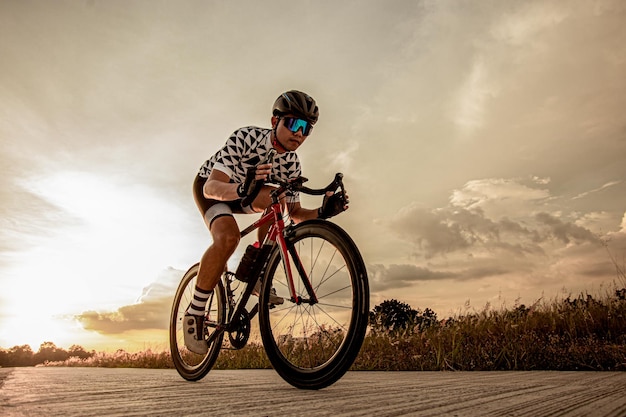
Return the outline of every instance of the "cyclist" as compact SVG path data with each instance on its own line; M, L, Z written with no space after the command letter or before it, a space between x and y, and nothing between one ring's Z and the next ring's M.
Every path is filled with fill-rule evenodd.
M196 203L213 238L213 242L201 258L193 300L188 309L184 321L185 344L193 353L204 354L209 350L204 335L204 312L207 301L225 269L226 263L237 247L240 237L240 232L233 213L261 213L271 204L270 194L271 188L263 185L263 181L274 178L284 182L301 176L301 167L296 151L310 135L320 113L315 101L309 94L292 90L280 95L274 102L270 128L246 127L236 130L221 149L202 165L194 181L193 190ZM308 209L301 206L298 194L287 195L283 201L292 220L297 223L305 220L319 218L325 219L340 213L348 208L348 197L339 192L329 193L324 197L322 206L316 209ZM274 304L281 304L285 301L273 291L269 301ZM270 149L277 151L271 163L267 163ZM261 242L268 227L258 231ZM256 282L255 295L259 294L260 282Z

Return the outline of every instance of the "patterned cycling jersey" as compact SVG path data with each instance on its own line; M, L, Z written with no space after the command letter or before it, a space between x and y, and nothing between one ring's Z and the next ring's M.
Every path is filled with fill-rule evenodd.
M212 170L216 169L229 175L231 183L244 183L247 169L267 160L267 154L272 147L271 138L271 129L250 126L239 129L232 134L222 148L201 166L198 175L204 178L208 178ZM281 181L286 181L301 176L301 168L299 158L295 152L288 152L280 154L277 153L274 157L271 177ZM286 198L289 203L299 202L299 195L296 193Z

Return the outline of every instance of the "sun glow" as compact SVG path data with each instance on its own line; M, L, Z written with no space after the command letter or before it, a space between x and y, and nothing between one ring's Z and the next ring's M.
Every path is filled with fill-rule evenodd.
M45 233L32 237L30 249L14 254L9 293L23 295L22 299L14 298L2 306L3 325L0 334L0 346L29 343L34 350L42 341L51 341L60 345L64 343L77 344L86 338L85 331L72 317L86 310L112 309L135 302L143 289L166 267L172 264L189 262L185 257L193 257L195 251L184 252L191 242L175 240L185 236L179 232L185 228L185 214L176 206L153 194L149 188L122 181L109 180L89 173L79 172L62 172L46 178L24 184L27 189L44 199L57 209L56 220ZM167 242L163 241L163 236L169 236Z

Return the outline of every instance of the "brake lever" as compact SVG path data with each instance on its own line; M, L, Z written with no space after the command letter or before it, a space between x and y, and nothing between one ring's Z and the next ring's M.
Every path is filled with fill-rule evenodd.
M327 187L326 187L325 191L331 191L333 192L337 190L337 188L340 188L343 193L344 191L343 178L343 174L341 173L336 173L335 177L332 183Z
M303 186L301 185L308 181L308 178L301 176L294 179L289 183L292 185L296 185L296 188Z

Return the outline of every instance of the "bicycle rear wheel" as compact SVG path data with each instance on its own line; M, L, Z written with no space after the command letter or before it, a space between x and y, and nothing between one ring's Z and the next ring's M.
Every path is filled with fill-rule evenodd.
M185 312L193 299L193 295L198 273L199 264L195 264L184 275L175 295L170 320L170 349L173 362L179 374L186 380L195 381L204 377L210 371L218 356L223 342L223 332L218 333L210 346L207 353L203 355L191 352L185 345L183 323ZM207 339L215 331L216 327L223 324L226 316L226 305L224 288L221 280L214 290L206 305L205 323Z
M293 386L304 389L320 389L328 386L340 379L351 366L359 353L366 331L369 307L369 289L366 271L361 255L350 237L339 226L325 221L313 220L302 223L291 230L286 237L287 243L297 254L316 294L318 302L313 304L291 299L284 266L278 245L271 254L266 269L260 300L259 319L262 339L268 358L279 375ZM297 296L308 299L309 295L301 278L291 262ZM268 303L272 286L285 301L283 305L273 306Z

